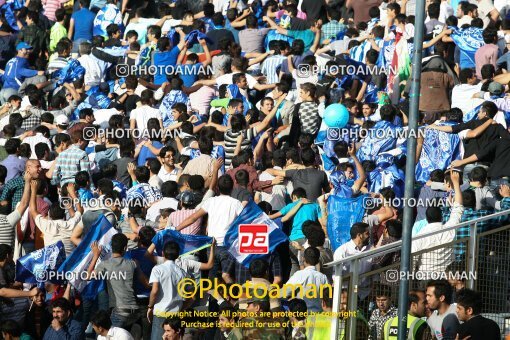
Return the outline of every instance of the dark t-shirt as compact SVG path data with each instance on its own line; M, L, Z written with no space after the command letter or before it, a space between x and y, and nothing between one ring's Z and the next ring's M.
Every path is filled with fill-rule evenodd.
M488 177L492 179L498 179L504 177L510 177L510 167L507 165L510 164L510 140L504 139L500 139L498 140L494 140L488 147L483 149L477 154L477 158L482 161L493 160L491 165L488 171Z
M510 139L510 134L502 125L498 124L492 124L479 136L476 138L467 139L463 140L465 150L464 155L464 159L474 154L478 154L488 147L493 141L502 138L506 139ZM452 126L452 133L458 133L466 129L473 130L482 125L486 122L486 118L481 120L472 120L468 122L459 124Z
M237 188L234 188L231 194L231 197L236 199L240 201L240 202L249 201L253 198L252 197L249 191L245 188L239 187L235 187Z
M501 339L501 332L499 327L496 322L490 319L484 317L479 315L473 317L469 320L460 325L459 330L459 339L464 339L470 336L470 340L496 340Z
M324 0L303 0L301 7L301 10L306 13L307 13L307 20L310 22L314 22L318 19L321 18L325 19L325 8L326 4Z
M111 162L117 166L117 177L116 175L117 180L124 184L128 189L132 186L130 174L127 171L127 165L132 162L134 162L134 158L123 157Z
M313 168L305 168L307 169L289 170L286 171L286 177L291 178L293 185L294 189L300 187L305 190L307 195L307 199L312 202L316 201L318 197L322 195L322 191L329 192L330 188L326 173L323 171Z
M226 29L216 29L212 30L207 33L207 37L211 39L213 43L208 46L210 50L217 50L219 41L224 40L228 40L232 42L236 42L235 41L234 37L231 31Z

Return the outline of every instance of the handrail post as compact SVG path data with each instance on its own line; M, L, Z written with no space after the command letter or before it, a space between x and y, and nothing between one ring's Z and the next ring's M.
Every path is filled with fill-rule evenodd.
M348 311L352 311L352 312L357 314L358 307L357 305L358 301L359 277L359 271L360 263L361 259L355 259L351 262L350 269L351 267L351 272L349 288L348 305ZM349 333L348 339L356 339L356 327L357 317L349 317L349 325L348 329Z
M334 269L333 284L334 289L333 294L333 302L332 309L333 315L330 336L330 340L337 340L339 337L338 331L339 332L338 326L339 322L338 316L340 311L341 298L342 284L343 264L342 263L336 264Z
M475 282L471 279L476 267L476 263L477 243L478 239L477 230L477 223L475 223L470 225L470 232L468 248L468 273L467 288L474 289Z

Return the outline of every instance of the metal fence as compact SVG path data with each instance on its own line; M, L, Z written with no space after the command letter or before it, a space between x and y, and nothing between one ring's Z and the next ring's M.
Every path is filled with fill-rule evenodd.
M496 213L435 232L414 237L412 241L455 230L457 236L463 227L465 237L455 239L450 242L412 254L412 267L413 271L410 275L410 289L425 289L426 282L432 278L452 278L457 277L459 286L477 290L481 293L484 301L482 315L496 321L500 327L503 336L510 333L510 222L506 219L493 224L482 232L479 227L481 223L486 223L510 215L510 209ZM375 268L363 273L364 263L374 258L387 254L399 253L403 242L399 241L330 263L327 266L334 266L333 314L343 311L357 311L357 317L333 318L331 339L367 339L369 331L365 321L369 319L368 311L368 302L375 300L373 288L375 282L387 285L391 289L393 302L397 304L400 262L392 263L380 268ZM419 271L423 269L434 269L435 274L422 275L428 271ZM367 294L364 299L359 299Z

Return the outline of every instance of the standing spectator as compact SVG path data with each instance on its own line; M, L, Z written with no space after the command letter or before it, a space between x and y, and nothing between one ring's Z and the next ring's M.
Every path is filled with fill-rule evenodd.
M151 340L160 340L163 335L163 324L167 315L181 311L185 302L183 298L179 293L177 289L179 282L187 276L186 272L174 263L180 255L180 249L178 244L174 242L167 242L163 248L163 255L165 259L164 263L154 267L151 274L149 282L152 286L148 307L147 318L152 319L152 329Z
M231 224L243 209L242 203L230 196L232 192L234 185L232 178L228 175L222 175L218 181L220 196L210 198L202 204L201 208L182 222L175 228L178 230L188 227L201 217L208 215L208 225L213 227L207 228L207 233L209 237L214 237L217 243L217 249L214 267L208 276L213 277L219 269L225 271L230 255L223 243L226 233Z
M319 289L328 283L327 276L316 270L316 265L319 263L320 253L316 248L310 247L304 251L304 269L296 272L291 276L287 282L287 284L298 285L302 287L309 287L310 284ZM308 312L318 312L322 311L322 306L320 298L310 298L304 297L307 307ZM287 297L291 293L287 290L285 293Z
M457 293L456 304L458 319L463 322L459 327L457 337L460 339L499 339L501 335L500 328L496 322L481 315L481 311L483 303L482 295L478 292L468 289L462 289Z
M62 186L67 183L74 183L75 176L80 171L87 171L91 175L89 158L87 154L84 150L88 144L88 140L84 139L84 130L76 130L71 133L71 139L73 144L66 150L59 154L56 160L55 168L53 172L52 179L53 184Z
M5 183L12 179L21 175L25 169L26 160L19 157L19 148L21 144L20 140L16 138L11 138L5 142L5 150L8 155L0 164L6 167L7 171L7 175L5 179Z
M139 320L141 316L140 311L136 302L136 296L134 292L134 281L138 273L135 261L123 258L127 248L128 239L125 235L120 233L113 236L111 241L112 255L110 259L102 261L98 264L96 269L93 270L101 253L101 248L98 247L97 242L93 243L91 247L94 256L88 270L88 278L103 274L108 278L107 282L110 308L113 308L111 317L113 326L130 330L130 326Z
M435 338L440 339L454 339L459 330L459 320L456 313L456 307L452 300L453 289L447 280L438 280L436 281L430 281L427 283L426 298L428 307L433 313L428 317L427 322Z
M477 50L475 54L476 74L477 78L480 80L482 79L481 70L484 65L490 64L496 67L497 61L501 55L501 53L497 44L498 40L498 32L494 29L488 28L483 31L483 39L485 44Z
M391 297L391 293L389 289L383 285L379 285L376 289L376 302L377 308L373 311L368 323L370 331L369 339L374 340L383 338L383 327L386 322L387 321L397 316L397 308L392 304Z
M16 47L17 55L7 62L4 72L0 70L0 74L2 74L1 80L3 81L3 85L0 91L0 105L6 103L11 96L17 94L17 91L24 79L39 75L44 75L45 71L37 71L29 68L28 60L29 52L33 47L25 42L19 42Z
M77 51L81 43L87 41L91 41L95 15L89 8L90 0L79 0L79 7L80 9L72 14L69 25L68 38L73 41L73 53L79 52Z

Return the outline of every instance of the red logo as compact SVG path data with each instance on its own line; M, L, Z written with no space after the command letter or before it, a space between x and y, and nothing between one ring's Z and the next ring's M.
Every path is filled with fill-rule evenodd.
M243 225L239 225L239 252L246 254L269 254L269 248L268 225L241 224Z

